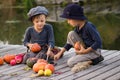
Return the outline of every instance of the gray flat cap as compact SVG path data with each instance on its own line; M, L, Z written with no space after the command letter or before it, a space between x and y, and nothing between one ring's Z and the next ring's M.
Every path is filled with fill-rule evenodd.
M28 13L27 16L28 14L28 19L31 20L33 16L40 14L43 14L47 16L48 15L48 11L45 7L41 6L36 6L38 7L31 8Z

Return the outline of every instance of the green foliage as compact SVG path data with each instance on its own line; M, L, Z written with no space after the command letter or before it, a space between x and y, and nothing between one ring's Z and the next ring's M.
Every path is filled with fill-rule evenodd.
M64 1L59 4L61 5L59 6L64 7L68 5L68 2L66 1Z
M33 7L37 5L35 2L35 0L23 0L23 4L26 9L27 12Z
M118 42L118 38L120 40L119 36L120 38L120 32L119 34L120 30L119 28L120 26L119 22L120 20L120 15L118 15L109 13L108 14L100 15L99 14L97 15L92 14L94 15L88 15L90 16L89 19L90 21L94 23L97 27L97 28L99 31L102 38L103 44L103 48L106 49L115 49L115 45L118 45L118 43L115 43ZM114 43L114 47L113 45ZM117 41L116 40L117 38Z
M23 5L25 8L24 9L24 13L23 14L26 19L26 15L30 9L38 5L36 4L35 0L22 0Z
M47 22L49 23L53 26L55 38L55 42L56 44L55 45L63 47L66 42L67 38L67 35L70 30L72 30L72 27L69 25L68 24L66 21L64 22Z
M21 0L16 0L16 1L15 5L18 6L23 6L22 2L23 4L23 1Z

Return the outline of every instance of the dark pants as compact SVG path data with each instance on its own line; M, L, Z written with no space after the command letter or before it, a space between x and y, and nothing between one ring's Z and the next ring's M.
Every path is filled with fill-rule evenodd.
M41 51L37 53L34 53L30 51L26 51L28 52L24 55L23 60L23 62L21 62L25 64L28 58L34 58L32 57L39 59L45 59L46 61L47 57L46 53L48 49L48 47L47 46L43 46ZM55 54L56 54L61 50L59 48L55 48L51 51ZM51 57L48 58L48 63L52 63L53 65L54 59ZM64 57L63 56L62 54L60 58Z
M46 59L47 57L46 53L48 49L46 45L45 47L42 47L42 50L40 52L34 53L30 51L29 51L25 54L23 58L23 62L21 62L25 64L28 58L34 58L32 57L39 59Z

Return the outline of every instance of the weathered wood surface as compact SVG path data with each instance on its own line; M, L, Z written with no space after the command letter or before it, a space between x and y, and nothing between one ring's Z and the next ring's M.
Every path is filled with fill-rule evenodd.
M72 73L70 68L68 67L66 63L68 58L69 58L74 55L74 49L72 49L67 52L65 52L65 54L62 59L61 59L57 62L58 64L59 65L55 66L55 71L57 72L61 72L61 74L53 74L52 76L48 77L33 77L31 78L30 76L35 73L31 70L28 71L23 69L27 66L23 64L21 64L13 66L7 65L9 64L5 64L1 66L0 67L0 80L120 80L120 51L118 50L102 50L102 53L105 58L105 60L97 65L93 66L92 66L88 69L84 70L74 74L75 73ZM25 47L21 45L0 45L0 56L2 56L9 53L10 54L17 54L21 53L26 52L26 47Z

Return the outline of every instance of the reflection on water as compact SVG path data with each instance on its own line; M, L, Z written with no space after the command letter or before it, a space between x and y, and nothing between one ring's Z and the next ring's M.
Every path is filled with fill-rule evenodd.
M24 16L24 8L0 8L0 26L0 44L22 44L22 41L24 34L26 28L31 25L31 23L27 21L27 20ZM93 22L97 27L98 31L99 30L102 37L103 43L103 48L108 49L120 49L120 27L119 21L120 23L120 14L114 14L110 13L108 14L90 14L85 14L87 15L89 20ZM69 25L65 22L63 22L63 18L62 20L59 16L63 9L61 7L57 6L51 6L46 8L50 11L48 19L53 26L55 35L56 45L59 46L63 46L66 41L66 37L69 30L71 30L72 27L68 27ZM61 21L59 22L52 22L54 21ZM63 34L65 35L60 35Z

